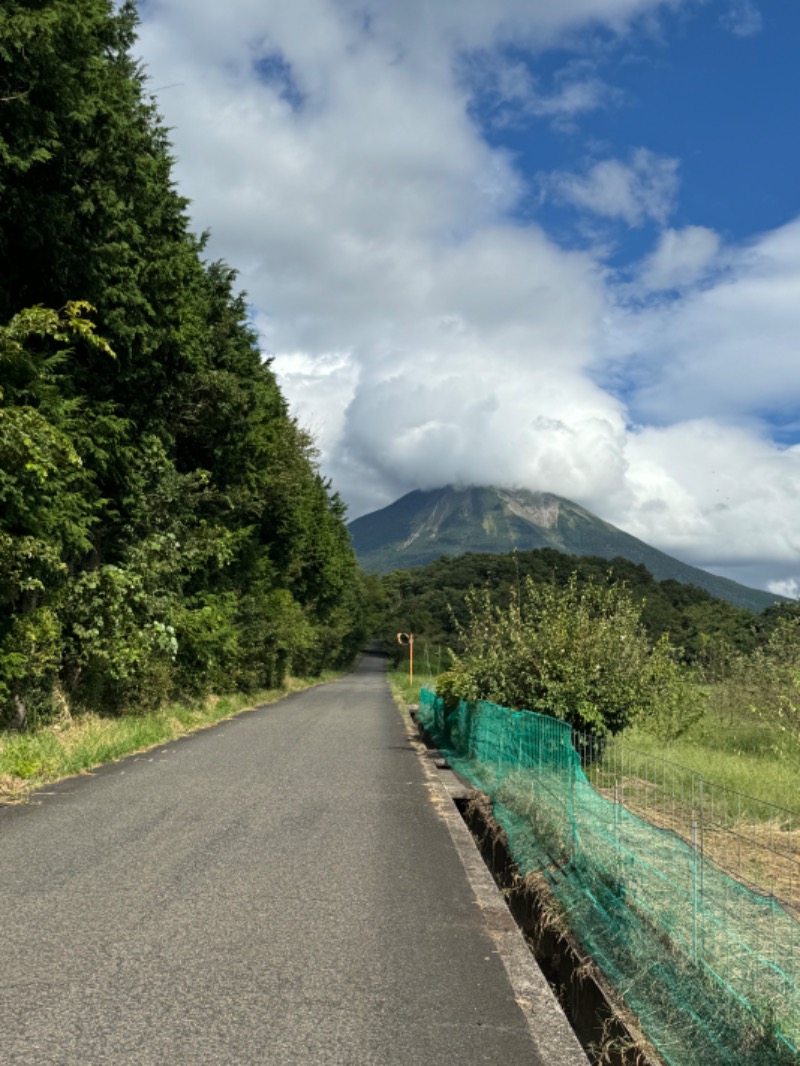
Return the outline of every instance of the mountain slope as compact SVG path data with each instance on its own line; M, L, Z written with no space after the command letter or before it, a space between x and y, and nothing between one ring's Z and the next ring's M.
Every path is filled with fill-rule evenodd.
M444 555L459 555L469 551L494 553L550 547L571 555L592 555L610 559L618 556L644 565L657 580L672 579L699 587L728 602L759 611L782 598L775 595L747 587L681 562L626 533L569 500L547 493L480 487L459 489L449 486L441 489L411 492L387 507L354 520L349 526L358 559L365 570L382 573L426 564Z

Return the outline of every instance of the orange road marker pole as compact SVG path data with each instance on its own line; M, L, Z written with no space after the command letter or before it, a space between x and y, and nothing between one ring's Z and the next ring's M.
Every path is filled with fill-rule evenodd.
M409 687L413 686L413 648L414 638L413 633L407 633L397 632L397 641L400 645L409 647Z

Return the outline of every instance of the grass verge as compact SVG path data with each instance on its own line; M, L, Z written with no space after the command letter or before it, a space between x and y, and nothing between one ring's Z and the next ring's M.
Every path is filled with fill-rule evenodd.
M435 687L436 674L423 672L419 673L414 672L413 684L409 684L409 676L407 664L399 667L390 668L387 675L394 698L399 702L407 704L414 704L419 702L420 689L425 686Z
M777 730L772 724L760 720L754 715L720 716L710 709L705 717L680 738L667 742L658 739L642 724L630 728L622 734L623 742L642 754L665 760L701 774L706 781L768 804L800 813L800 778L796 772L800 755L800 738L790 732Z
M60 721L30 732L0 731L0 802L20 802L35 788L76 774L88 772L95 767L153 747L212 725L253 707L276 702L289 694L332 680L341 674L329 672L317 678L288 678L283 687L249 694L237 693L222 697L211 696L199 702L173 704L153 713L106 718L91 714L66 716Z

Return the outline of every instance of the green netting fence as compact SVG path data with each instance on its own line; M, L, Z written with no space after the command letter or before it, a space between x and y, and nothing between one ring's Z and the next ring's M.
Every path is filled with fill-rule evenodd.
M535 870L545 877L573 932L640 1020L647 1035L669 1066L797 1066L800 1043L800 923L773 897L753 890L727 873L698 846L696 817L701 817L702 796L690 797L697 815L685 833L650 822L629 810L610 787L595 787L590 779L610 761L608 740L575 737L568 723L527 711L513 711L485 701L448 706L430 690L422 690L418 717L453 767L491 798L496 818L507 833L511 852L524 875Z

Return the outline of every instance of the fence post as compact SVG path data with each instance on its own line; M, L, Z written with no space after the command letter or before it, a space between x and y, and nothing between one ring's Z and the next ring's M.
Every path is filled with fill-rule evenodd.
M692 960L697 961L697 831L696 801L695 792L695 773L692 771L691 778L691 840L692 848L691 855L692 905Z
M701 954L705 945L705 931L702 910L704 906L704 876L705 872L704 849L704 780L701 774L698 781L699 787L698 811L699 819L699 908L701 908L699 937Z
M704 902L704 831L703 788L704 780L702 775L692 773L692 909L693 913L692 944L693 958L696 962L699 953L703 951L704 931L701 912ZM698 787L695 792L695 782Z
M696 813L693 809L692 820L692 911L693 915L692 934L692 957L696 962L698 955L698 895L697 862L698 826L696 817Z
M580 765L580 757L578 751L573 742L573 737L572 732L570 729L569 750L569 764L570 770L569 779L569 809L570 825L573 843L573 857L577 856L579 848L579 839L577 827L575 808L575 798L577 770L577 766Z
M618 886L621 882L622 866L619 843L619 783L615 778L614 785L614 841L615 855L616 875Z

